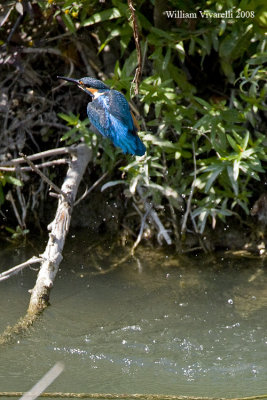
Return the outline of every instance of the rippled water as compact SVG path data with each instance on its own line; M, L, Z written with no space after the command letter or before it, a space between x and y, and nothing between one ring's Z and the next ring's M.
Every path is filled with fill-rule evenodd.
M231 259L220 256L201 256L189 258L151 249L139 249L135 258L130 258L120 265L115 264L126 254L118 247L112 251L107 243L91 247L84 234L76 238L69 239L60 271L51 294L51 304L28 334L18 338L17 342L0 348L0 391L27 390L57 361L62 360L66 369L48 390L54 391L132 393L156 393L205 396L246 396L267 393L267 272L261 261L244 259ZM13 323L25 312L29 298L27 291L33 286L37 271L29 270L1 283L0 314L0 328ZM6 248L1 250L0 267L6 268L21 262L37 252L36 247L30 247L20 249Z

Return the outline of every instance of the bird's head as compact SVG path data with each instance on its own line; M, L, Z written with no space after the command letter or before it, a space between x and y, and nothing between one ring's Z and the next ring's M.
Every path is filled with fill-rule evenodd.
M101 81L94 78L88 77L81 78L79 79L75 79L61 76L57 76L57 78L70 82L74 83L81 89L91 96L95 96L96 93L106 91L111 89Z

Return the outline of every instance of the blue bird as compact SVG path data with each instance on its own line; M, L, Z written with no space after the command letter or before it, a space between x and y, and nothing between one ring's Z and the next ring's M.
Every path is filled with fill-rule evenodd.
M115 146L119 147L124 151L122 152L140 156L145 154L146 148L140 139L137 134L138 124L133 114L131 113L129 105L123 94L110 88L102 82L94 78L88 77L77 79L75 79L60 76L56 77L76 84L81 89L92 97L92 101L87 104L87 115L91 122L103 136L109 138Z

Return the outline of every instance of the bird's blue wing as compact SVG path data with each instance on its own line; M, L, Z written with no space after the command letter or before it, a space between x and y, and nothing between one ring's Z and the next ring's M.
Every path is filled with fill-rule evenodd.
M109 114L105 109L101 103L97 99L87 104L87 115L91 122L103 136L110 137L110 121Z
M136 129L134 125L127 101L121 93L114 91L109 91L99 96L87 105L87 113L90 120L102 135L109 138L114 144L122 149L124 153L128 153L141 156L145 153L146 149L136 133Z
M115 90L109 90L107 98L106 96L106 101L108 102L110 114L114 116L117 120L121 121L124 125L128 127L128 129L134 133L136 132L136 129L134 125L128 102L127 101L123 94Z

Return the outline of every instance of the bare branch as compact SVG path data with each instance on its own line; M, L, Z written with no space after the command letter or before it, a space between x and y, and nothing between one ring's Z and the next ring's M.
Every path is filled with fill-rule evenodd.
M67 159L56 159L58 160L53 160L46 162L34 165L38 168L44 168L52 166L65 164L69 162L68 161ZM0 165L0 171L9 172L14 172L16 171L16 167L1 167ZM29 167L20 167L20 171L32 171L32 169L29 165ZM29 160L29 157L28 158Z
M38 316L48 305L50 292L60 264L65 241L69 228L73 206L79 185L91 156L91 152L88 146L84 144L81 144L72 150L72 158L63 184L61 190L66 196L59 196L57 211L54 219L48 228L51 232L49 238L45 251L40 257L42 262L35 286L31 292L31 297L28 309L26 315L22 318L12 327L7 327L5 331L0 335L0 345L11 341L15 335L25 332L34 322ZM31 260L37 260L34 256Z
M31 155L27 156L28 160L29 160L33 161L41 158L52 157L59 155L65 154L69 154L76 151L74 146L71 147L65 147L54 149L52 149ZM13 166L25 163L25 159L23 157L19 157L21 158L14 159L0 163L0 167Z
M33 256L32 258L27 261L16 266L8 270L1 273L0 274L0 281L6 280L7 279L16 274L23 269L28 266L36 263L40 263L43 259L39 257Z
M89 189L85 191L81 197L75 202L74 206L75 206L81 202L97 185L109 174L109 171L106 171L98 180L94 182L94 183Z
M14 213L17 219L18 223L21 228L22 229L26 228L24 227L19 213L14 200L11 190L7 193L6 198L7 200L11 202L12 207L14 211Z
M41 256L43 260L34 289L33 288L28 310L28 314L35 315L41 312L47 306L50 292L60 264L66 236L68 232L70 223L73 206L79 185L91 156L91 152L87 145L82 144L77 147L76 155L72 154L72 159L64 182L61 189L65 196L59 198L57 211L54 219L48 228L51 232L49 238L45 251ZM66 202L65 197L69 200Z
M143 192L141 187L139 186L137 186L137 190L144 204L145 209L146 211L148 210L150 211L150 215L158 229L159 230L158 235L158 239L160 242L160 238L163 237L169 246L170 245L172 244L172 241L169 235L167 230L165 229L153 207L152 209L151 206L143 197Z
M133 257L134 253L134 252L140 242L142 238L145 225L146 219L149 214L151 210L152 206L149 207L151 208L148 208L143 216L142 215L141 221L141 225L138 236L131 250L131 254Z
M29 164L33 171L35 171L44 181L58 193L62 195L65 199L67 202L68 200L68 198L66 194L56 185L48 178L47 179L46 175L41 172L27 156L22 153L20 153L20 154L25 161Z

